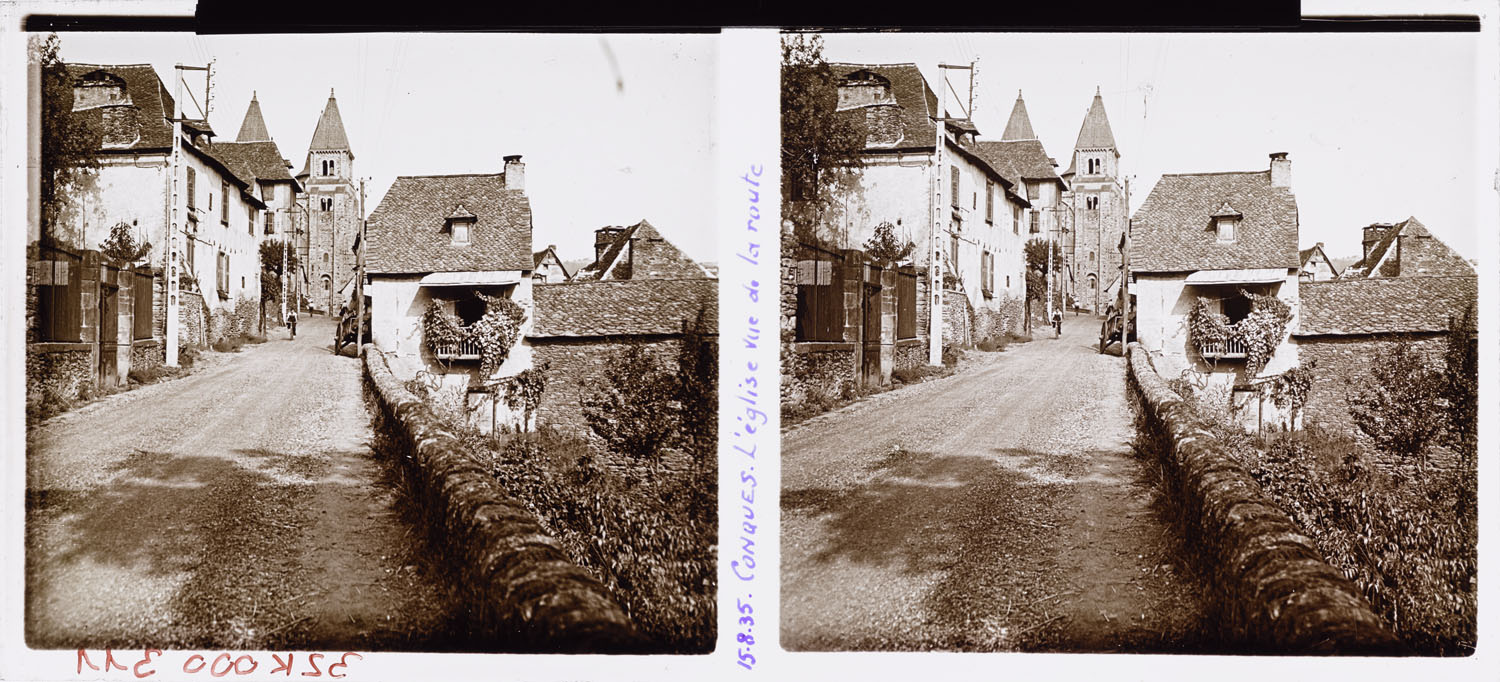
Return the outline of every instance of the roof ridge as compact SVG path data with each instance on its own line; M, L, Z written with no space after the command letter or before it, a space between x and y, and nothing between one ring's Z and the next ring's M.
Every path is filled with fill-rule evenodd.
M914 62L829 62L828 66L910 66L917 67L918 65Z
M1257 171L1226 171L1204 172L1174 173L1163 173L1160 177L1176 177L1199 176L1233 175L1238 174L1244 175L1255 174L1269 174L1270 170L1261 170Z
M112 64L77 62L64 62L63 65L68 66L101 67L99 68L113 67L117 68L124 67L149 67L154 69L153 65L149 63Z
M437 174L415 175L398 175L396 179L405 178L437 178L460 177L504 177L504 172L498 173L478 173L456 174Z

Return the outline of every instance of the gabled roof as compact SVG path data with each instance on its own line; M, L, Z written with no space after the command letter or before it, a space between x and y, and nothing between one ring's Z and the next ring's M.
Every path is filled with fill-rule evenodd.
M265 182L295 182L287 168L285 160L274 142L262 141L260 142L216 142L211 145L211 151L245 181L257 180Z
M308 148L308 152L303 169L297 176L301 177L310 175L312 153L322 151L346 151L353 160L354 155L347 138L334 94L331 88L329 98L321 114Z
M1134 218L1131 249L1131 270L1139 272L1181 272L1212 269L1298 268L1300 264L1298 253L1298 215L1295 197L1287 187L1271 187L1269 171L1162 175ZM1234 243L1218 243L1211 216L1226 204L1242 216Z
M1006 126L1001 137L1001 141L1014 141L1039 140L1032 128L1026 107L1020 91L1019 92Z
M1099 89L1096 86L1096 94L1082 124L1075 146L1075 150L1088 149L1117 149Z
M1472 266L1443 242L1432 235L1426 227L1414 217L1409 218L1385 229L1378 242L1372 245L1367 256L1348 268L1348 274L1372 278L1383 277L1457 275L1461 276L1475 274ZM1433 251L1426 255L1437 257L1424 259L1423 264L1429 266L1424 273L1407 269L1403 273L1403 265L1400 261L1400 249L1391 249L1404 238L1419 239L1430 239Z
M836 79L840 80L857 71L866 70L876 74L890 81L892 94L901 110L902 133L901 142L891 149L934 149L936 141L936 130L934 119L938 114L938 99L925 80L917 66L912 63L878 64L830 63L830 67Z
M535 317L529 338L567 337L603 337L641 335L680 334L685 323L693 323L701 309L704 313L704 331L717 334L717 280L705 278L689 279L621 280L548 284L534 286Z
M72 112L72 116L83 121L92 128L103 131L107 139L122 140L129 144L113 144L101 150L112 152L134 152L171 149L173 128L169 117L174 114L175 102L150 64L109 65L70 63L64 65L70 81L76 81L82 77L99 71L123 81L129 104L102 106ZM115 112L106 118L105 111Z
M1299 251L1299 266L1305 269L1310 259L1316 254L1322 256L1323 261L1329 268L1336 278L1339 274L1339 269L1330 257L1328 257L1320 242L1312 247Z
M533 267L531 255L532 219L529 201L523 190L505 188L503 174L481 175L398 176L370 216L367 229L368 249L366 257L367 271L373 273L418 273L509 270L528 271ZM476 217L467 246L454 246L446 230L448 217L459 203Z
M629 279L644 279L691 278L707 276L707 271L683 253L645 219L635 225L620 229L613 241L594 262L580 269L573 276L572 281L592 281L615 279L615 267L624 259L628 247L635 249L630 245L650 242L656 256L648 266L654 269L648 271L643 266L639 271L633 266Z
M533 253L533 270L539 268L547 258L550 255L562 271L565 280L572 276L568 271L566 263L556 254L554 246L549 245L547 248Z
M1056 182L1065 188L1065 184L1057 174L1040 140L1031 140L1000 141L986 140L978 141L972 148L976 154L982 157L1002 175L1010 178Z
M1301 283L1299 287L1300 309L1296 336L1348 335L1443 332L1448 330L1451 318L1456 317L1477 301L1477 278L1473 276L1442 276L1340 280Z
M252 91L252 98L235 141L243 143L248 142L269 142L271 138L263 118L256 93Z

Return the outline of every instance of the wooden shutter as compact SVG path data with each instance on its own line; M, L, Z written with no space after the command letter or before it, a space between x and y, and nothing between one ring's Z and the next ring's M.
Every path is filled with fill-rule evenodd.
M151 339L154 334L153 313L154 279L149 270L135 272L135 277L133 294L134 318L133 326L135 339Z

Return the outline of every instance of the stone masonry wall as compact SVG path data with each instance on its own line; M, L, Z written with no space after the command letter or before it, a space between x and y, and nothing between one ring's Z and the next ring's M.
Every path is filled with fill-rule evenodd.
M1164 492L1181 506L1189 546L1204 570L1212 593L1207 601L1221 608L1216 617L1225 639L1246 646L1246 653L1391 655L1403 653L1404 647L1369 606L1357 587L1323 559L1312 542L1279 507L1270 502L1254 478L1195 419L1191 409L1159 376L1141 345L1131 344L1128 357L1129 379L1137 406L1137 426L1146 451L1156 455L1164 471Z
M492 650L507 652L562 653L620 653L640 650L641 637L610 592L584 569L569 561L555 539L547 535L525 504L508 496L484 467L477 463L425 404L405 390L389 369L384 354L369 345L363 347L366 386L376 405L377 451L389 458L407 480L415 502L429 520L433 544L443 552L478 631L495 640Z
M675 368L682 340L674 337L649 337L640 339L556 338L531 339L533 366L538 367L547 362L546 385L535 419L538 425L550 425L564 432L581 437L596 438L583 418L581 400L587 395L589 383L602 381L616 354L633 345L641 345L658 364L671 370Z
M944 290L943 295L943 343L945 347L950 346L968 347L974 343L975 338L973 326L973 310L966 295L958 291Z

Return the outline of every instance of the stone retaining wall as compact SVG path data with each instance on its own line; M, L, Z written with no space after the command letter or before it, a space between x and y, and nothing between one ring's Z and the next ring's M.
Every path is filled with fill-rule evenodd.
M1311 538L1303 535L1286 513L1269 501L1259 485L1240 464L1221 449L1211 433L1197 425L1190 408L1158 375L1140 344L1130 344L1128 367L1131 384L1139 400L1142 434L1162 463L1169 495L1175 495L1186 520L1184 531L1211 584L1210 603L1220 606L1219 621L1224 639L1247 648L1246 653L1391 655L1404 653L1404 647L1373 611L1355 586L1321 557Z
M377 431L393 441L400 458L400 468L416 498L436 526L431 529L449 564L459 569L455 578L470 600L474 626L497 640L496 651L556 653L627 653L640 651L644 643L622 609L602 584L584 569L569 561L555 539L547 536L524 504L509 497L483 468L474 461L425 404L403 388L392 373L382 352L367 344L363 349L366 382L377 406Z

